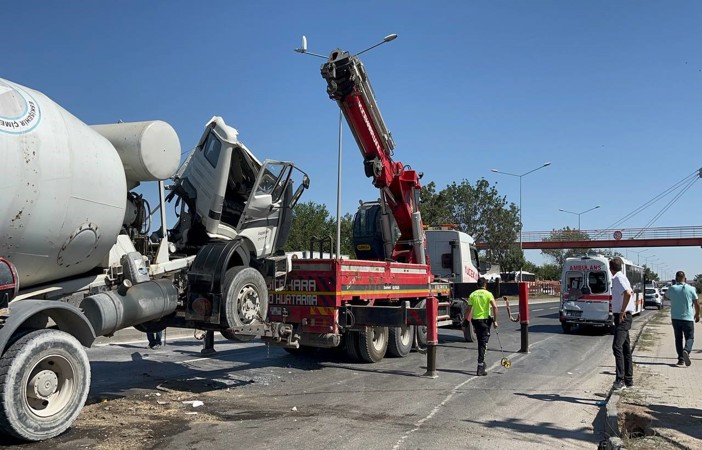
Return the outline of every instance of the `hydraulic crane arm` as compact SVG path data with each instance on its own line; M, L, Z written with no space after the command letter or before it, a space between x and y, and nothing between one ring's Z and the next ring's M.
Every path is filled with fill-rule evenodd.
M327 81L327 92L330 98L337 102L352 132L364 159L364 169L366 176L373 178L373 185L379 189L384 211L390 209L400 230L400 236L392 251L392 259L404 262L426 264L423 227L419 207L419 195L421 187L417 172L392 159L394 143L378 108L372 88L364 67L359 58L337 48L330 55L327 61L321 68L322 77ZM389 218L386 214L383 227L388 225Z

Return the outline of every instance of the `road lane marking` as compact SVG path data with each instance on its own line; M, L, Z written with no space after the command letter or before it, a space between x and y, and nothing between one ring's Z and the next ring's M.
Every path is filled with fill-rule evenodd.
M475 379L480 378L477 376L473 376L453 387L452 389L442 401L433 408L427 416L419 420L414 424L414 428L405 433L396 443L393 447L393 450L397 450L401 448L405 441L414 433L420 430L422 426L434 417L442 407L446 405L458 393L459 389ZM528 353L516 352L511 354L510 354L508 359L514 363L517 363L528 356ZM560 333L544 339L531 345L530 348L540 346L545 342L558 337ZM500 366L500 362L499 361L487 368L488 371L492 372Z
M539 309L535 309L531 311L535 312L544 310L544 308L543 308Z

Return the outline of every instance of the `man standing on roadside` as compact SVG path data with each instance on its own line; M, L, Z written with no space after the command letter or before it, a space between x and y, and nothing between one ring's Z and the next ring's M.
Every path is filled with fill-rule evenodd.
M622 259L614 256L609 263L609 269L613 276L612 281L612 311L614 315L614 323L615 327L612 348L615 359L616 371L616 377L613 390L618 391L633 386L633 361L629 333L632 323L632 314L635 308L634 302L630 300L633 293L629 280L622 271L623 263Z
M476 376L486 376L485 354L490 335L490 326L498 327L497 318L497 305L492 293L485 289L486 280L481 277L477 283L478 289L471 294L468 301L468 305L465 313L467 318L472 313L471 323L475 331L478 342L478 364L476 372ZM492 309L492 318L489 310Z
M666 293L666 297L670 300L671 306L671 316L675 339L675 345L678 358L677 365L682 365L691 366L691 361L689 355L692 349L694 338L694 323L700 321L698 297L695 289L686 283L686 277L684 271L678 271L675 278L676 282L674 285L670 286ZM685 342L683 347L683 336L684 334Z

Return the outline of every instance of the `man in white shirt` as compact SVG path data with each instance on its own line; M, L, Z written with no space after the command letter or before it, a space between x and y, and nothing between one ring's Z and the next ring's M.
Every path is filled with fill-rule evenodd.
M615 329L612 347L616 366L616 377L613 389L617 391L633 386L633 362L629 334L632 323L632 314L635 309L634 301L630 299L633 294L630 282L622 271L623 263L622 259L614 256L609 263L609 269L613 276L612 283L612 312L614 316Z

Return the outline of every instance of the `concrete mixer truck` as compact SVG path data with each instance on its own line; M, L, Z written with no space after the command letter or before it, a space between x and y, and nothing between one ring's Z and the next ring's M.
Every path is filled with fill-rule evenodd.
M203 136L180 167L181 144L171 125L161 121L88 126L40 92L0 78L0 213L0 432L33 442L63 433L79 415L88 395L91 373L86 351L97 336L108 336L125 326L153 332L172 326L221 332L228 339L244 341L257 337L292 348L297 345L289 324L265 322L269 293L285 274L286 258L281 250L290 230L292 208L309 185L309 177L291 162L267 160L260 162L238 138L237 131L215 116L206 124ZM158 182L159 201L156 209L135 188L145 182ZM177 221L171 229L166 224L166 205L175 207ZM156 212L160 212L160 224L151 225Z

